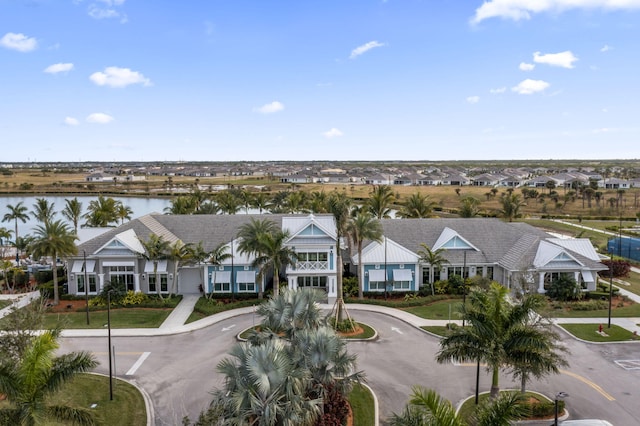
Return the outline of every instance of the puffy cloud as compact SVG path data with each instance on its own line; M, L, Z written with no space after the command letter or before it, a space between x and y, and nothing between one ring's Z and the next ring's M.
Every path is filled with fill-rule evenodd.
M254 108L254 111L263 114L270 114L278 112L284 110L284 106L281 102L275 101L272 102L264 105L263 106Z
M65 117L64 122L65 125L70 126L78 126L80 121L73 117Z
M102 72L95 72L90 77L91 81L100 86L108 86L118 88L125 87L132 84L141 84L145 86L149 86L152 85L151 81L142 74L136 71L132 71L130 68L108 67Z
M566 68L570 69L574 67L572 63L579 59L570 51L565 51L557 53L549 54L542 54L539 52L534 52L533 57L534 62L539 63Z
M385 46L385 44L377 42L378 41L371 41L354 49L352 51L350 55L350 59L353 59L357 57L374 48L381 47Z
M124 4L125 0L97 0L96 2L89 4L88 8L88 12L89 16L95 19L108 19L119 18L121 23L126 23L128 19L126 14L123 13L116 9Z
M505 93L507 89L506 87L501 87L499 88L491 89L488 91L492 94L498 94Z
M516 21L524 19L529 20L533 14L547 12L562 12L569 9L593 9L616 10L627 10L640 9L640 0L547 0L543 1L539 0L490 0L484 1L481 6L477 8L474 16L471 20L471 24L476 24L486 19L497 17Z
M526 79L521 82L516 86L511 89L513 91L519 94L531 94L543 91L551 85L547 82L542 80L538 80Z
M480 97L478 96L470 96L466 98L466 102L470 104L475 104L479 102L480 101Z
M323 133L324 137L328 139L331 139L343 136L343 132L336 128L332 128L328 131Z
M610 46L605 44L600 50L600 52L606 52L610 50L612 50L612 46L611 48Z
M530 71L534 69L536 65L523 62L519 64L519 69L523 71Z
M4 35L0 40L0 45L8 49L16 50L22 52L28 52L36 49L38 44L36 39L32 37L28 37L21 33L15 33L9 32Z
M87 115L86 121L89 123L102 124L106 124L111 122L115 119L113 117L107 114L103 113L93 113L88 116Z
M44 72L47 73L56 74L62 72L67 72L73 69L74 65L71 63L59 63L51 65L44 69Z

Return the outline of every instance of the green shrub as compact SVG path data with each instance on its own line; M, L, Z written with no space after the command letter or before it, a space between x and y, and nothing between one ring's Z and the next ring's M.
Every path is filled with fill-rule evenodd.
M335 317L329 317L327 320L327 324L332 327L339 332L348 332L352 331L357 327L357 323L353 320L348 318L338 322L336 321Z
M529 406L529 412L531 417L538 418L549 417L555 415L555 402L549 402L537 401L526 404ZM558 408L560 413L564 412L565 402L562 400L558 400Z
M594 299L586 301L575 302L571 304L571 309L577 311L588 311L599 310L604 309L608 307L608 302L603 301L601 300Z
M546 295L552 299L563 301L573 300L577 300L581 298L583 294L579 285L574 278L567 275L560 275L559 277L551 282L547 291Z
M358 281L357 277L344 277L343 280L343 297L354 297L358 295Z
M135 292L130 289L122 299L121 302L122 306L140 305L148 300L148 296L146 294L139 292Z
M435 293L441 295L443 295L449 293L449 283L446 281L439 280L434 283Z

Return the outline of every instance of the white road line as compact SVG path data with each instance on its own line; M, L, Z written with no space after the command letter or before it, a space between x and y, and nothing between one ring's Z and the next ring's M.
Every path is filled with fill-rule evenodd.
M151 353L152 352L143 352L142 354L134 364L127 372L125 375L129 376L134 374L137 370Z

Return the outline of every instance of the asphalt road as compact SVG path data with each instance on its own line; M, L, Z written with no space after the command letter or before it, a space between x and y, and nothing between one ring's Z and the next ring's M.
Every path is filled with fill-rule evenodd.
M156 425L178 425L186 414L193 420L210 400L209 392L215 387L222 387L222 380L216 372L216 366L226 355L238 332L253 325L256 319L250 314L231 318L204 329L188 333L161 337L118 337L112 339L116 355L116 375L136 382L150 395L155 409ZM393 317L373 312L356 311L352 313L356 320L367 323L379 331L379 340L369 342L349 342L349 349L358 354L358 367L365 371L368 383L377 395L380 407L380 417L383 421L393 412L401 412L413 385L421 385L435 389L443 396L456 404L475 392L475 365L439 365L434 360L440 344L437 338L426 334ZM570 351L570 366L560 374L530 383L528 388L552 397L561 390L569 394L566 402L572 418L605 418L617 426L630 426L640 424L640 348L637 344L615 344L602 345L586 344L564 336L563 341ZM108 373L107 352L107 338L63 338L61 351L86 350L94 352L101 364L98 368L98 372ZM490 375L481 367L480 392L490 389ZM502 388L519 388L519 383L513 382L509 375L502 375L500 383ZM538 424L548 426L549 420Z

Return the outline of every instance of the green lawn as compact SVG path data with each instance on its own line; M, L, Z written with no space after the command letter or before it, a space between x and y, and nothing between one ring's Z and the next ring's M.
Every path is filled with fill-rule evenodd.
M355 384L348 398L350 404L352 409L354 420L353 426L369 426L375 424L374 403L373 394L364 386Z
M614 287L616 286L620 288L631 292L635 294L640 295L640 274L631 271L628 277L621 277L620 280L622 280L630 285L617 284L614 280ZM607 281L609 280L604 280Z
M0 300L0 309L2 309L10 305L11 305L12 302L8 300Z
M439 336L443 337L447 335L447 334L450 330L445 326L422 326L421 328L424 330Z
M111 328L158 328L171 312L171 309L125 308L121 309L111 309ZM52 328L59 324L66 329L88 329L103 328L107 326L107 310L102 311L90 311L89 315L90 319L90 324L86 325L86 313L82 312L56 313L49 313L45 315L44 328Z
M128 383L114 378L113 401L109 400L109 381L108 377L86 374L81 374L69 382L56 394L50 398L49 403L59 405L71 406L89 409L93 412L97 425L146 425L146 410L143 397L137 389ZM44 422L43 426L66 425L71 425L71 423ZM8 402L0 400L0 408L9 406ZM95 408L91 408L92 404L96 404Z
M431 303L427 305L406 308L402 309L422 318L429 319L451 319L455 320L461 318L459 314L459 309L462 304L462 300L458 299L449 299Z
M603 309L593 310L570 310L571 303L563 304L564 309L554 309L549 307L548 315L551 317L560 318L597 318L608 317L608 307ZM613 301L612 317L640 317L640 304L635 304L623 307L616 307L616 302Z
M229 310L239 308L251 306L256 306L268 299L256 299L242 300L230 303L223 303L215 299L209 299L205 297L201 297L196 304L193 311L186 322L187 324L212 315Z
M598 333L599 324L558 324L563 328L575 336L583 340L598 342L611 342L622 341L639 340L640 337L625 329L614 324L611 325L611 328L607 328L606 324L603 325L603 332L609 336L603 336Z

